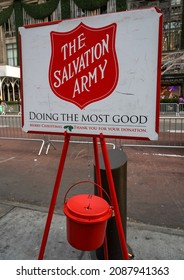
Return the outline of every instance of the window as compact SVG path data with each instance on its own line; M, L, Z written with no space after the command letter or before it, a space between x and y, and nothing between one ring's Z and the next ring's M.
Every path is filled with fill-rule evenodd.
M11 16L7 21L8 22L4 23L4 27L5 35L6 38L13 37L15 36L15 18L14 11Z
M18 65L17 60L18 56L17 58L17 47L16 43L11 43L13 44L7 44L6 47L7 61L7 65L13 66L17 66Z
M181 4L181 0L171 0L171 5L177 5Z

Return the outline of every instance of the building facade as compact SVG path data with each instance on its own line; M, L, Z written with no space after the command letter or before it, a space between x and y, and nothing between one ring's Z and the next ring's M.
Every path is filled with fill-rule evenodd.
M184 0L154 0L150 1L142 0L91 0L87 1L81 0L1 0L0 5L0 101L13 102L20 102L20 73L19 64L18 39L18 27L24 25L78 17L89 16L119 11L124 10L144 8L150 6L155 6L162 10L164 16L163 33L163 46L162 69L162 87L161 96L164 97L176 96L174 97L184 96L184 28L182 23L184 19L183 4Z
M161 93L161 97L162 101L170 99L171 102L178 102L178 98L181 96L184 96L184 7L184 0L154 0L150 1L142 0L138 1L134 0L128 0L127 3L128 9L136 9L151 6L155 6L161 10L163 14L163 24L162 63L162 76Z

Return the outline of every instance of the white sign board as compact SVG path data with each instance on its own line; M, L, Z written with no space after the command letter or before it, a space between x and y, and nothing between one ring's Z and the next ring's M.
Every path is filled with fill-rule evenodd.
M86 17L19 28L21 47L22 102L23 106L23 128L26 132L55 133L62 134L66 131L74 135L98 135L102 132L105 137L135 138L157 140L158 134L161 65L161 44L162 14L154 8L150 8L90 17Z

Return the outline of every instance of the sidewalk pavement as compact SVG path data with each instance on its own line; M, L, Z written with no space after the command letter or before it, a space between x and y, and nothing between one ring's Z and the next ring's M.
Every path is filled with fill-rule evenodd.
M38 256L48 211L48 209L38 206L20 203L4 201L0 201L0 260L36 260ZM129 221L127 222L127 242L133 252L135 260L184 260L184 230L174 229L155 226ZM66 239L66 226L65 217L62 213L56 212L54 213L45 252L44 259L49 260L87 260L94 259L93 254L90 252L79 251L70 246Z

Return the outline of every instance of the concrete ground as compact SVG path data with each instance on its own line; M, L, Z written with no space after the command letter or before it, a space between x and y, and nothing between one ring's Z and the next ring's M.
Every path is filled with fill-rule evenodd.
M36 260L38 257L44 228L47 215L47 209L42 207L36 207L24 204L16 203L0 203L0 210L1 217L0 222L0 260ZM174 229L143 224L135 222L127 222L127 241L134 255L134 260L184 260L184 230ZM78 250L74 248L67 242L66 231L66 223L65 216L55 213L53 217L46 248L44 256L44 259L49 260L92 260L97 258L96 252L87 252Z

